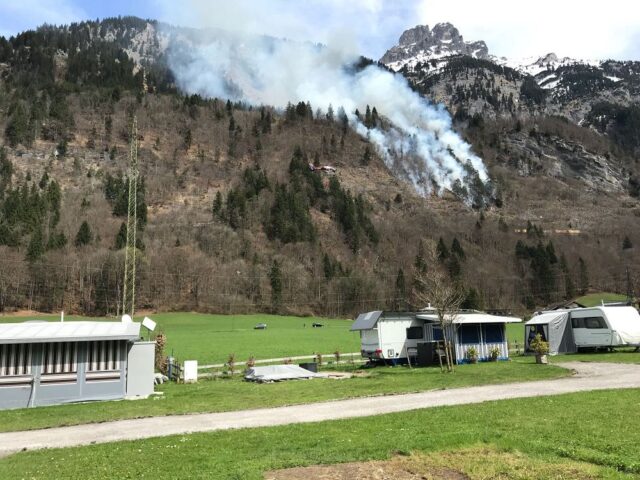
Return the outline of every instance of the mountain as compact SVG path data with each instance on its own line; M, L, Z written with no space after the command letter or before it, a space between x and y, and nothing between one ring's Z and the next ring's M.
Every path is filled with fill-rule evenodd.
M453 24L438 24L431 30L426 26L418 26L403 32L397 45L388 50L379 61L390 68L405 75L418 90L435 101L445 103L454 114L460 110L471 115L478 113L484 116L506 116L526 114L538 114L561 115L578 124L587 120L594 106L605 103L627 106L640 102L640 62L607 60L579 60L548 53L538 58L508 59L490 54L484 41L466 42Z
M139 121L140 219L139 308L237 312L266 311L342 316L368 310L406 307L416 264L420 265L422 241L439 241L442 262L469 293L468 308L492 307L522 311L593 288L624 290L624 269L640 260L634 246L640 243L640 183L636 62L575 63L553 57L516 64L492 57L483 42L466 43L452 25L413 29L384 59L410 81L414 89L451 111L454 127L485 161L496 194L487 208L475 209L459 200L454 191L424 198L389 169L366 134L361 134L305 101L280 110L267 105L260 107L181 92L166 61L167 51L203 32L161 25L154 21L128 17L57 27L47 26L0 41L0 160L0 310L29 309L115 315L122 289L123 227L127 209L126 180L130 118L135 114Z
M423 63L456 55L464 55L476 58L488 58L488 49L484 41L466 42L455 27L448 23L439 23L431 30L426 26L417 26L404 32L400 38L398 45L387 51L380 61L397 72L406 66L414 67L419 63Z

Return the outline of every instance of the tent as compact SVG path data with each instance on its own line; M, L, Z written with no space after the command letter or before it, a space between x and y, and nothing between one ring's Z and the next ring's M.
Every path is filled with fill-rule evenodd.
M554 355L561 353L575 353L577 349L574 339L573 331L569 322L569 312L554 311L541 313L535 316L525 324L525 351L531 351L530 344L538 333L549 343L549 354Z

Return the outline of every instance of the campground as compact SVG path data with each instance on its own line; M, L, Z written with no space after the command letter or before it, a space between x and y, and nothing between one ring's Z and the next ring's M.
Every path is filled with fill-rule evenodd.
M263 384L245 382L240 375L212 380L202 380L196 384L184 384L166 383L155 388L163 394L145 400L101 402L99 408L93 403L61 405L26 409L0 411L0 431L17 431L134 418L192 413L235 411L257 408L272 407L341 399L447 389L472 386L552 379L571 375L568 370L555 366L539 367L532 357L522 357L513 361L457 366L455 374L442 374L437 367L410 369L406 367L381 367L366 369L346 363L339 370L352 372L355 376L344 379L321 379ZM336 365L330 365L326 369L335 369Z

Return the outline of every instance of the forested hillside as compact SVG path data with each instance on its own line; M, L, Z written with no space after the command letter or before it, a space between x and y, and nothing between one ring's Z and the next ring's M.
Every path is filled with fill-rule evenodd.
M126 210L129 123L135 114L139 125L139 262L138 309L172 309L229 312L270 311L348 316L363 310L409 307L415 269L430 269L423 259L422 242L437 241L439 256L454 280L462 283L469 293L465 306L522 310L566 298L593 287L625 290L626 269L638 256L634 247L640 240L637 168L634 152L638 142L625 130L637 115L633 107L598 106L589 129L543 112L522 115L514 100L525 94L535 106L537 89L529 93L523 75L505 68L497 73L513 83L514 97L492 94L490 79L474 80L476 87L442 93L466 102L477 97L508 111L514 105L511 118L457 109L455 125L487 164L495 190L491 203L463 202L459 191L424 198L390 172L369 140L350 129L338 105L313 105L303 102L280 110L185 94L176 89L159 48L131 42L155 24L131 18L81 24L66 28L48 27L0 42L0 126L5 141L0 154L0 310L67 311L93 315L117 314L121 296ZM386 121L372 104L362 114L366 125ZM451 65L450 75L467 76L468 64Z

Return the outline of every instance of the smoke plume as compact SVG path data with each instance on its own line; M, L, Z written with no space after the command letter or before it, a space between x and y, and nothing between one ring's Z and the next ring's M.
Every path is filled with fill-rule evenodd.
M355 40L336 31L328 45L278 39L246 32L241 18L231 18L227 23L232 29L191 30L169 48L167 56L179 86L184 91L210 97L227 98L255 105L270 105L284 109L288 103L308 102L326 112L331 104L336 111L342 106L352 128L374 144L390 170L413 184L418 192L425 194L444 188L460 191L488 180L486 169L482 161L452 128L451 117L443 107L434 105L411 89L406 79L374 64L364 68L356 67L360 58L354 51ZM355 112L364 112L368 105L376 108L379 115L385 118L384 127L367 128Z

